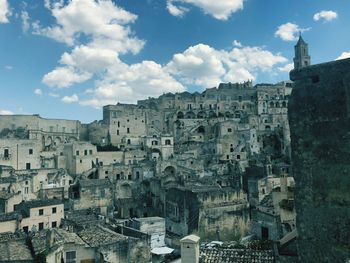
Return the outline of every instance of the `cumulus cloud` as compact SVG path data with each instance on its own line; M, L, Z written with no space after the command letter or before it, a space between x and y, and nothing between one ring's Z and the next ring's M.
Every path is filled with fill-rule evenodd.
M185 13L189 11L189 9L181 6L176 6L171 2L173 1L168 1L167 4L167 9L171 15L172 14L174 16L180 17L184 16Z
M34 94L39 95L37 96L42 96L43 94L42 90L38 88L34 90Z
M92 48L99 47L103 47L108 48L120 53L125 53L130 51L136 54L143 47L144 42L134 36L128 24L133 23L137 18L137 16L118 7L110 0L105 1L85 0L72 0L65 5L61 2L54 2L53 4L47 1L45 5L51 12L52 16L56 19L57 24L50 27L42 27L39 23L35 23L34 34L43 35L52 38L57 41L65 43L72 46L80 43L82 35L92 40L89 44Z
M293 41L297 40L298 33L310 30L310 28L301 28L296 24L288 22L289 23L287 23L280 25L275 33L275 37L278 37L285 41Z
M338 16L338 14L336 12L332 11L328 10L330 11L321 11L315 14L314 14L313 18L316 22L317 21L323 20L324 22L328 22L333 20L337 18Z
M127 102L133 102L147 96L156 96L169 91L174 92L186 90L183 86L167 73L161 65L151 61L146 61L129 65L120 60L119 56L127 52L137 54L145 43L137 38L132 32L128 25L136 20L137 16L120 8L110 0L105 1L85 0L73 0L67 3L61 2L52 3L47 0L44 5L51 10L52 14L57 19L57 24L43 29L38 22L33 26L35 33L49 37L72 46L72 50L63 54L59 61L60 65L43 77L42 82L52 88L68 88L75 84L81 83L93 78L95 82L95 87L88 90L85 97L78 100L66 97L61 100L68 103L78 102L83 105L98 107L106 103ZM88 37L84 44L79 38L82 34Z
M57 68L50 72L45 75L44 76L42 82L48 86L50 87L61 88L66 88L71 86L74 84L81 83L91 78L93 76L89 73L87 72L81 72L76 69L72 67L57 67Z
M216 1L210 0L167 0L167 8L170 13L175 16L183 16L189 9L183 5L189 6L191 5L200 8L204 13L212 16L217 19L222 20L226 20L234 13L242 9L243 9L243 4L244 0L214 0Z
M159 64L153 61L144 61L140 63L128 65L120 61L109 68L104 78L98 81L95 88L88 91L88 93L92 98L81 101L80 104L98 107L108 104L115 104L116 101L128 103L132 103L139 99L143 99L149 96L158 96L166 92L180 92L185 91L185 87L177 81Z
M4 110L0 109L0 115L13 115L14 113L13 112L8 110Z
M9 22L8 18L11 16L11 12L10 7L7 1L8 0L0 0L0 24L3 23L7 23Z
M175 54L172 59L167 65L168 71L186 84L198 85L204 87L211 87L216 86L220 81L241 82L248 80L255 80L257 75L261 72L265 72L272 71L276 65L287 62L286 58L278 54L274 54L260 47L234 47L230 50L217 50L205 44L198 44L200 45L193 46L184 51L183 53Z
M27 11L22 11L21 13L22 27L22 31L24 32L28 32L29 28L30 28L29 15Z
M290 64L286 64L285 66L277 68L282 72L284 72L288 73L292 70L294 69L294 63L288 63Z
M62 102L67 103L67 104L74 103L79 101L79 97L75 94L71 95L73 96L65 96L62 98Z
M349 58L350 58L350 52L343 52L336 60L344 59Z

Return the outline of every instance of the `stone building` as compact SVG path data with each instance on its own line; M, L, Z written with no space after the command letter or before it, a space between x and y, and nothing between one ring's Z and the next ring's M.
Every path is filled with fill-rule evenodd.
M293 170L296 183L295 192L295 202L297 215L298 245L301 262L346 262L350 257L349 241L350 237L350 209L349 174L350 170L349 163L349 122L350 58L337 61L295 69L289 74L294 83L293 91L289 104L289 117L291 133Z
M64 217L64 206L61 200L53 199L48 199L46 200L41 200L29 201L21 203L16 206L15 210L20 212L22 216L22 219L20 223L20 229L27 233L30 231L33 232L39 231L43 229L54 228L61 226L61 221Z

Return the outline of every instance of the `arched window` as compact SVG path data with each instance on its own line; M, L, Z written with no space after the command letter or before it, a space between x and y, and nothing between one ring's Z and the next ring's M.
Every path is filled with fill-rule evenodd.
M171 140L170 139L166 139L165 141L165 145L171 145Z

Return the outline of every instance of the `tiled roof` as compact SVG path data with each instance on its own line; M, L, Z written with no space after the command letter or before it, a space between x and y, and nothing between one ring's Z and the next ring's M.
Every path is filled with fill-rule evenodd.
M15 240L13 241L12 241L0 243L0 262L34 262L30 250L27 246L25 242L25 240Z
M89 226L88 228L84 229L78 233L82 240L92 247L97 247L101 245L111 244L116 243L121 241L125 241L129 238L127 237L122 235L114 232L113 231L98 225L99 226L93 225L95 226Z
M85 180L80 180L79 183L81 187L89 187L106 186L111 186L111 182L107 179L87 179Z
M229 263L233 262L238 263L274 263L274 255L272 250L260 250L238 249L225 249L217 248L215 249L206 249L201 251L200 256L200 263Z

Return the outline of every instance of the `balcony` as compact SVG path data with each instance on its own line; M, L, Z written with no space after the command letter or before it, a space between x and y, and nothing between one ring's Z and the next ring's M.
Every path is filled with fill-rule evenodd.
M3 160L10 160L11 158L11 154L0 154L0 159Z

